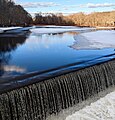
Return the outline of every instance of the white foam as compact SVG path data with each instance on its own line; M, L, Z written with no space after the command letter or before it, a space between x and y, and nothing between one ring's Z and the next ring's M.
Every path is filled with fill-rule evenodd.
M93 103L91 103L91 105L86 107L71 115L66 118L66 120L115 120L115 91L113 92L112 92L104 97Z
M77 49L95 49L110 48L115 48L115 31L113 30L103 30L94 32L83 33L79 35L77 35L74 37L76 41L75 41L74 45L71 46L72 48Z
M58 28L58 26L53 28L48 27L50 28L36 28L29 30L32 32L36 34L44 34L57 33L69 32L74 31L78 32L79 31L83 31L95 29L96 28L83 28L77 27L71 28L67 28L67 25L66 28L62 27L63 28Z

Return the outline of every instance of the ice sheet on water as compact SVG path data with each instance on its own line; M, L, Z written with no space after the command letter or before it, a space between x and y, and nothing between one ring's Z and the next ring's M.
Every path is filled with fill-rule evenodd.
M91 105L86 107L71 115L66 118L66 120L115 120L115 91L113 92L112 92L104 97L93 103L91 103Z
M0 27L0 33L2 33L6 30L12 30L20 28L23 28L21 27Z
M110 48L115 48L115 31L113 30L100 30L102 31L91 32L83 33L79 35L77 35L74 37L75 41L75 42L71 47L75 49L95 49Z
M68 29L66 25L66 27L64 26L61 27L61 28L58 26L52 28L51 27L47 28L36 28L29 30L32 32L36 34L44 34L57 33L71 32L73 31L77 32L81 31L92 30L96 28L86 28L74 27L70 27Z

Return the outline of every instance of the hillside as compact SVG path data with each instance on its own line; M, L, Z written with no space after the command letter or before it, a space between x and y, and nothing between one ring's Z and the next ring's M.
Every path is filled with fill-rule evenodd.
M25 26L29 25L32 21L32 18L30 14L26 11L25 11L23 7L19 5L17 5L11 0L0 0L0 26L19 26L17 25Z

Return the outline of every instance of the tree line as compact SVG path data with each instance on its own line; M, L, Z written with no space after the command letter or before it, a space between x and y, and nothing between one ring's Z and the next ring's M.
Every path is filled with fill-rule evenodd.
M62 13L52 14L54 13L46 13L44 14L40 12L41 13L37 13L35 16L33 24L34 23L36 25L40 24L41 25L45 25L43 24L48 25L74 25L74 22L72 20L68 19L66 19L65 15L64 17Z
M111 27L115 26L115 11L110 11L112 12L96 12L88 14L86 14L82 12L78 13L65 16L64 16L60 13L61 14L46 13L45 15L41 13L37 13L35 16L34 20L34 24L45 24L50 25L48 24L52 25L50 24L55 25L69 25L84 26L94 27L97 26L106 26L104 27L111 26Z
M21 5L17 5L11 0L0 0L0 26L16 26L21 25L23 26L28 25L32 23L32 18L30 14L25 10L24 9Z
M67 19L71 19L74 23L76 26L105 26L105 27L109 26L113 27L111 26L115 26L115 11L110 11L112 12L96 12L88 14L85 14L81 12L82 13L78 13L70 15L67 16Z

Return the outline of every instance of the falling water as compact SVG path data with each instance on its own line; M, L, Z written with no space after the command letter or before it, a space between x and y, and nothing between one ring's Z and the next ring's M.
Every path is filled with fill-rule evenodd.
M56 114L62 110L77 104L106 89L110 87L115 85L115 60L104 63L86 68L73 72L62 75L46 80L30 85L17 89L7 92L1 94L0 97L0 120L43 120L45 119L52 114Z

